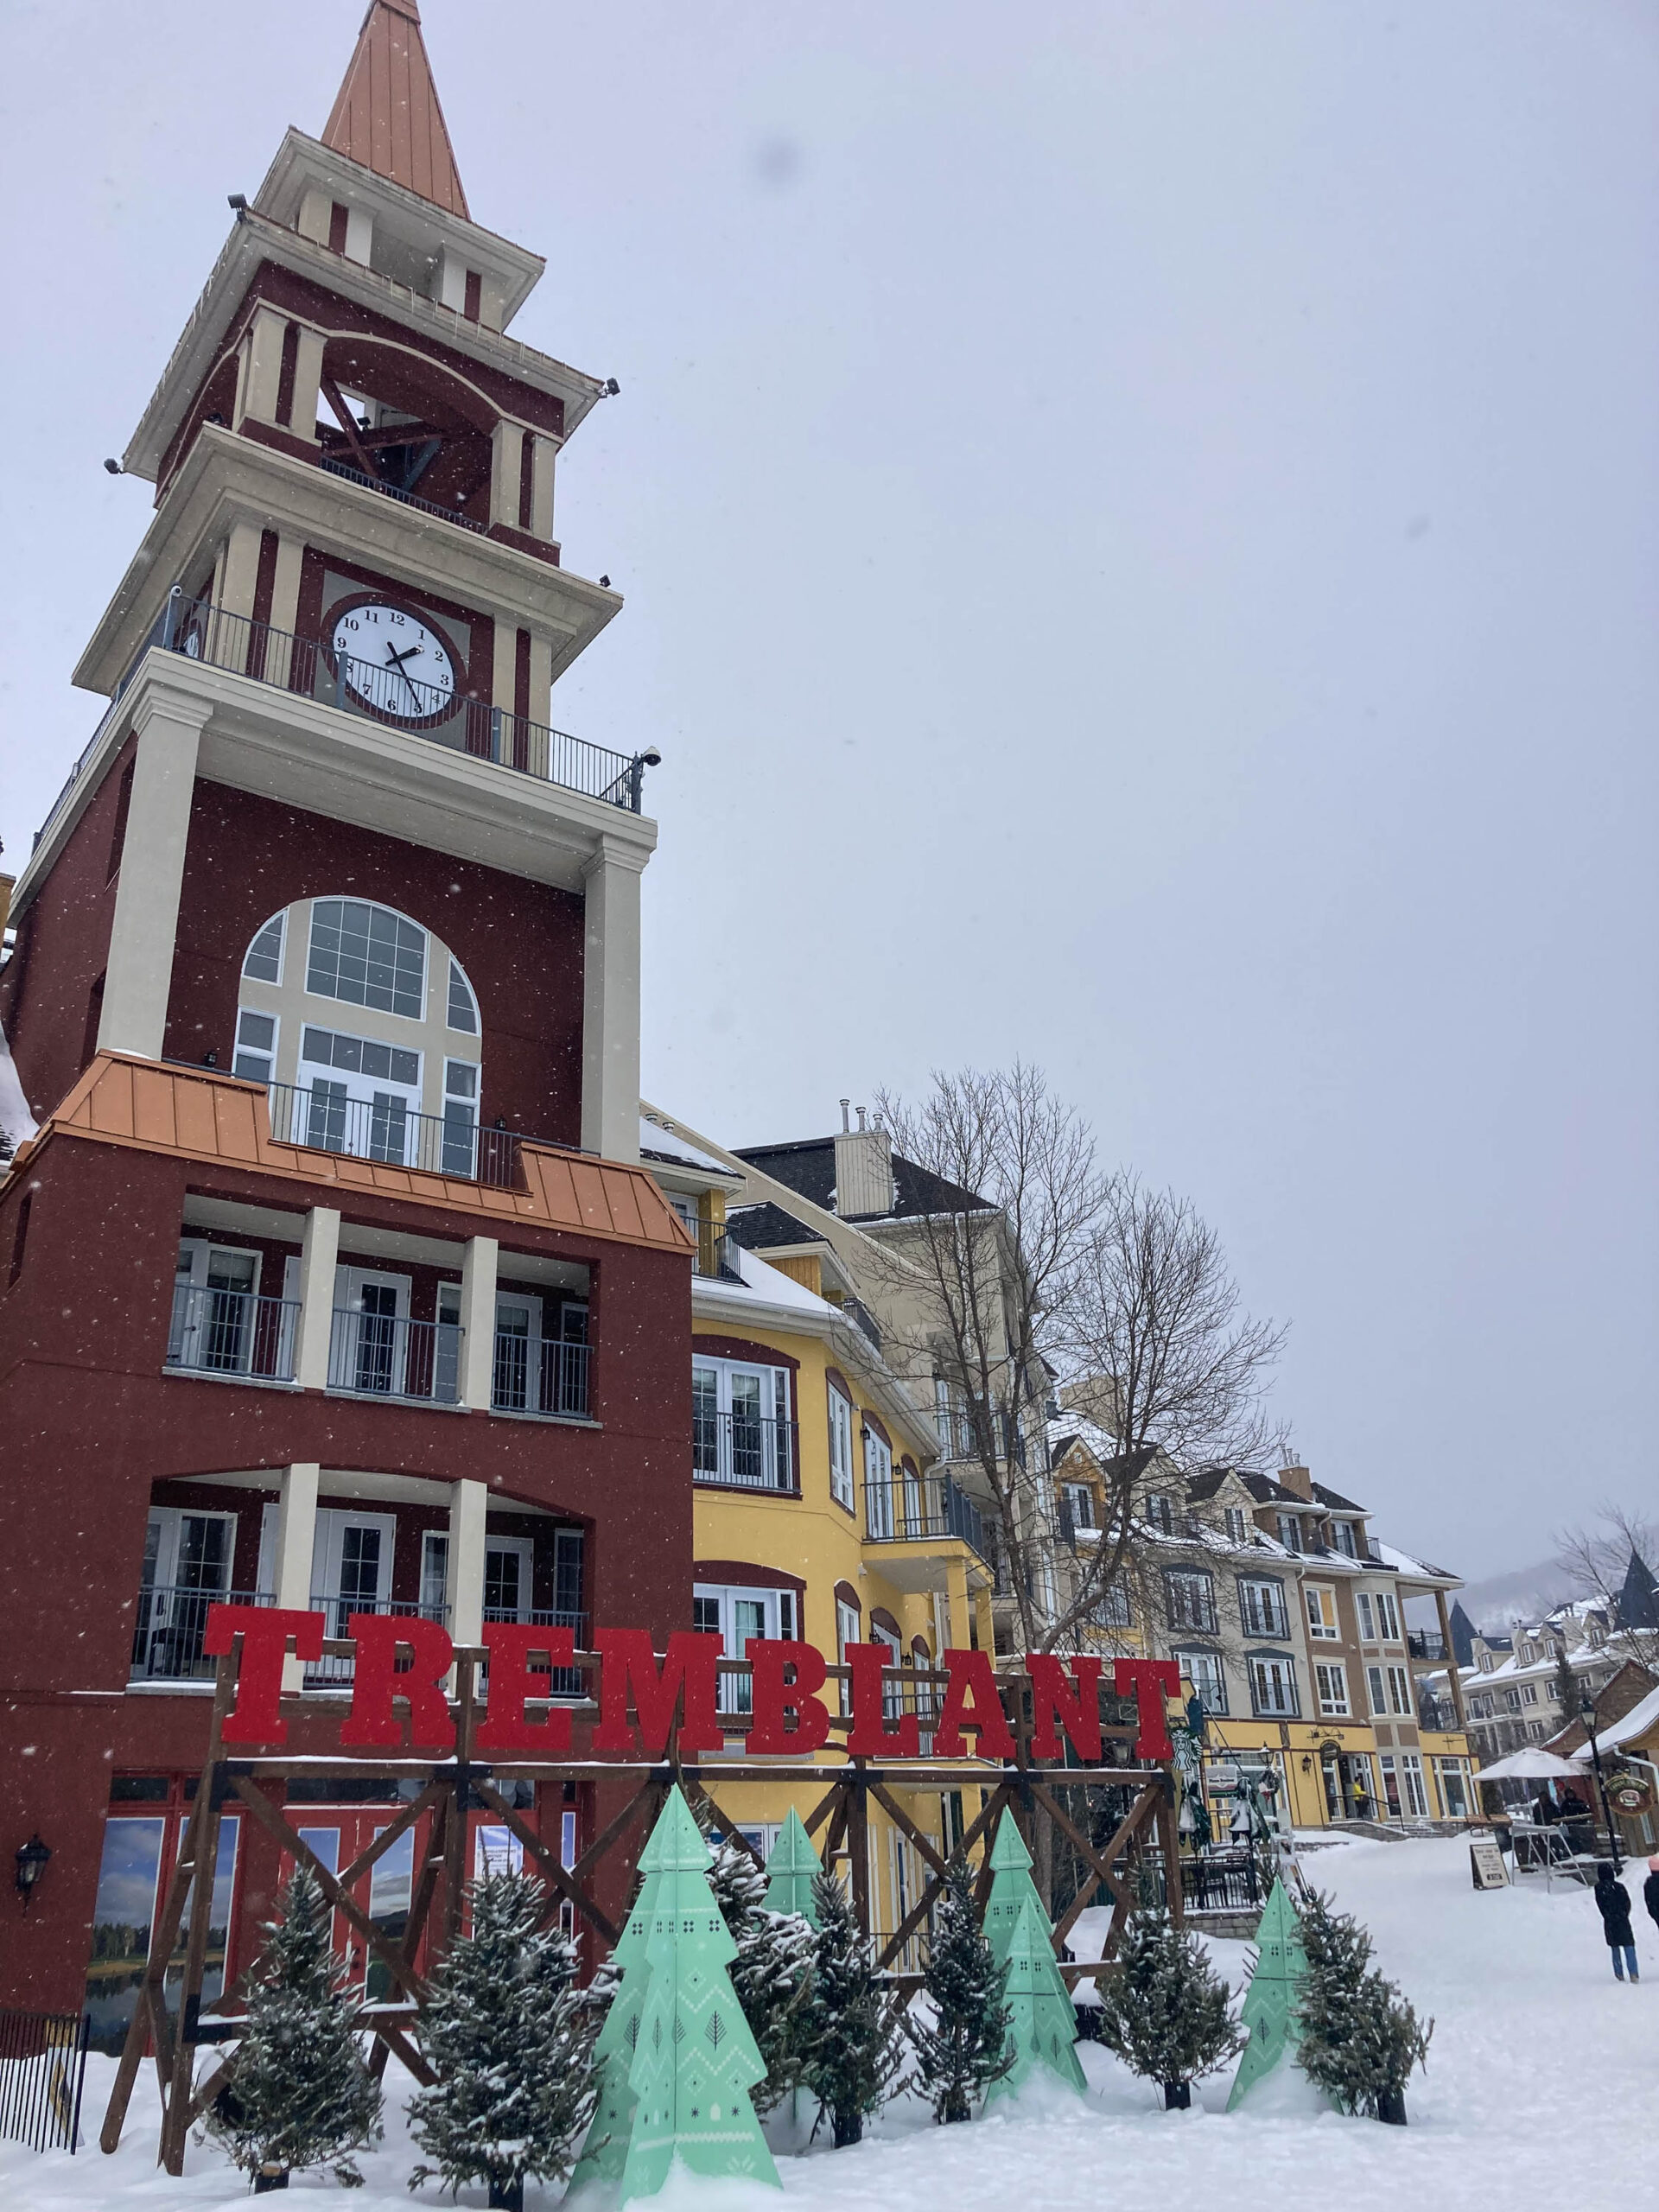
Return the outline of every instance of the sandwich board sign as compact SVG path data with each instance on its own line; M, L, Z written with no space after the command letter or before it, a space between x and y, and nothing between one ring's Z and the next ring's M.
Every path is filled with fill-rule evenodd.
M1507 1875L1502 1854L1495 1840L1489 1836L1472 1840L1469 1847L1473 1887L1478 1891L1499 1889L1508 1885Z

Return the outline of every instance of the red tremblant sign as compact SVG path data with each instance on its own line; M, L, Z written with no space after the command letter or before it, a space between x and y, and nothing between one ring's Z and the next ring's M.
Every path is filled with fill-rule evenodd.
M678 1710L678 1751L690 1756L725 1748L717 1702L722 1641L713 1634L674 1633L660 1663L647 1630L613 1628L595 1632L593 1648L600 1661L599 1713L590 1740L595 1754L664 1758ZM342 1751L399 1747L405 1733L393 1700L406 1701L410 1743L444 1752L454 1749L455 1728L444 1685L454 1658L452 1638L437 1621L356 1613L347 1625L355 1649L353 1696L338 1738ZM481 1630L489 1667L488 1709L474 1739L480 1754L559 1759L572 1751L572 1709L550 1700L553 1670L575 1664L572 1630L493 1622ZM279 1709L285 1658L321 1659L327 1625L324 1613L215 1604L208 1612L203 1649L209 1656L226 1654L242 1640L236 1700L223 1726L225 1745L282 1746L289 1731ZM794 1639L757 1639L746 1647L753 1689L747 1740L750 1755L810 1755L829 1741L831 1713L821 1696L830 1669L817 1648ZM1032 1756L1061 1758L1067 1741L1085 1766L1101 1764L1100 1658L1031 1653L1025 1662L1033 1695ZM948 1688L931 1728L933 1758L968 1757L968 1731L982 1759L1013 1761L1017 1745L988 1653L953 1649L942 1655ZM851 1688L848 1755L900 1761L921 1757L918 1715L884 1713L881 1676L892 1656L881 1643L851 1643L845 1653ZM1172 1757L1165 1701L1179 1692L1179 1666L1173 1661L1121 1657L1113 1661L1112 1690L1136 1702L1135 1757L1160 1762Z

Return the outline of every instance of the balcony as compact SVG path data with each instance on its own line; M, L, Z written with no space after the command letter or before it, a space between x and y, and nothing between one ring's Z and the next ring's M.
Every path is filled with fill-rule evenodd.
M353 1614L371 1614L448 1623L448 1608L444 1605L391 1600L341 1591L314 1592L310 1593L310 1610L326 1614L325 1638L331 1641L349 1637L349 1620ZM325 1653L319 1660L306 1662L304 1679L306 1688L349 1686L354 1678L354 1661L351 1656Z
M699 1217L695 1225L696 1255L694 1260L693 1275L707 1279L741 1283L742 1279L739 1247L721 1224ZM693 1225L686 1223L689 1231Z
M959 1538L988 1565L992 1548L982 1518L975 1506L948 1476L899 1478L888 1484L866 1484L867 1534L870 1541L884 1543L922 1543Z
M1433 1662L1444 1662L1447 1656L1445 1639L1440 1633L1412 1630L1408 1632L1407 1639L1408 1651L1412 1659Z
M521 1331L497 1331L492 1380L492 1411L550 1419L584 1419L588 1416L590 1346L545 1338L535 1342Z
M745 1411L706 1411L694 1406L692 1433L692 1476L696 1484L791 1496L799 1496L799 1467L796 1423Z
M299 1303L217 1288L181 1284L175 1286L166 1361L168 1370L283 1383L293 1382L300 1310Z
M397 1315L335 1308L332 1319L328 1388L346 1395L454 1407L459 1404L461 1327L454 1322L411 1320Z
M332 646L228 613L207 600L188 601L175 586L165 607L139 646L96 728L33 839L36 849L72 796L148 652L154 648L214 666L261 684L315 700L512 772L638 815L641 812L645 754L625 755L477 699L427 685L388 664L334 652Z
M476 1126L470 1108L459 1108L442 1117L416 1112L392 1097L372 1103L341 1097L334 1087L321 1090L275 1083L267 1088L273 1140L353 1158L371 1160L507 1190L522 1186L518 1133Z
M528 1625L570 1630L575 1649L579 1651L588 1649L588 1617L584 1612L565 1609L537 1609L526 1612L485 1605L482 1618L486 1624L518 1622ZM554 1668L550 1674L550 1694L556 1698L582 1698L588 1694L582 1671L580 1668ZM480 1670L480 1691L487 1696L487 1666Z
M233 1591L218 1587L145 1585L139 1591L130 1669L130 1681L212 1680L217 1662L203 1655L202 1646L208 1610L216 1604L269 1606L276 1601L270 1592Z

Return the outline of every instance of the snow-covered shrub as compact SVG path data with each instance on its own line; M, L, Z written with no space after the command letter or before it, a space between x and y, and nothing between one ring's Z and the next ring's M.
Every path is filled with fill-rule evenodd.
M1405 2125L1404 2090L1414 2066L1424 2065L1433 2023L1422 2023L1395 1986L1370 1964L1373 1948L1368 1933L1352 1916L1335 1912L1327 1897L1313 1891L1301 1909L1301 1934L1307 1965L1298 1994L1294 2054L1304 2072L1342 2111Z
M739 1953L728 1969L733 1989L767 2069L766 2078L750 2091L751 2102L759 2115L772 2109L800 2080L802 2017L817 1945L812 1929L799 1914L771 1912L765 1904L768 1879L747 1852L728 1838L715 1845L709 1881Z
M1099 2040L1144 2078L1164 2085L1166 2107L1184 2107L1190 2102L1190 2082L1217 2068L1242 2048L1245 2038L1230 2015L1228 1986L1212 1968L1198 1938L1176 1928L1161 1905L1137 1909L1125 1926L1121 1949L1111 1971L1100 1977Z
M278 1919L264 1926L268 1940L226 2086L206 2116L206 2128L238 2165L267 2190L285 2185L288 2173L329 2164L343 2186L360 2185L362 2178L351 2154L368 2147L380 2134L381 2091L369 2072L350 2020L354 2006L345 1993L346 1967L331 1948L332 1910L312 1872L300 1866L277 1899Z
M893 2089L899 2062L896 2028L889 2020L867 1942L859 1929L842 1886L827 1872L814 1878L813 1900L818 1917L811 1987L803 2007L801 2081L831 2118L835 2145L839 2148L861 2140L863 2117L879 2108Z
M934 2014L931 2026L914 2023L909 2031L918 2054L917 2082L932 2101L936 2119L942 2123L968 2120L973 2101L1010 2070L1015 2055L1007 2040L1012 2013L1003 1997L1008 1968L996 1964L979 1924L969 1872L960 1857L950 1860L941 1894L924 1985Z

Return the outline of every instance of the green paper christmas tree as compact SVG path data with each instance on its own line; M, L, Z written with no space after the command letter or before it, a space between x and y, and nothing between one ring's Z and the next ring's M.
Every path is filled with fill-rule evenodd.
M601 2075L599 2105L575 2183L596 2176L620 2180L620 2202L659 2191L676 2158L699 2175L779 2182L747 2093L766 2071L725 1971L738 1952L708 1881L711 1856L680 1790L672 1789L639 1861L645 1883L616 1949L622 1979L595 2050Z
M823 1867L797 1812L791 1808L767 1860L766 1910L775 1913L797 1913L816 1929L819 1923L812 1893L812 1884Z
M1012 2016L1008 2039L1014 2058L1008 2073L989 2088L987 2105L999 2095L1008 2094L1027 2077L1033 2063L1040 2063L1078 2094L1087 2094L1087 2082L1076 2053L1077 2018L1075 2006L1055 1960L1049 1922L1034 1898L1022 1903L1004 1955L1008 1970L1004 1995Z
M1298 1993L1307 1968L1299 1919L1281 1880L1275 1880L1258 1928L1256 1941L1258 1958L1243 2008L1242 2023L1250 2036L1230 2091L1227 2110L1234 2110L1255 2083L1278 2064L1293 2042Z
M1084 2094L1088 2087L1075 2051L1076 2010L1053 1955L1051 1925L1030 1873L1032 1858L1012 1817L1004 1816L999 1822L989 1859L994 1878L982 1924L995 1961L1009 1968L1005 1994L1013 2015L1009 2037L1015 2054L1012 2069L989 2092L986 2101L1011 2092L1028 2076L1033 2063L1041 2063L1069 2086Z

